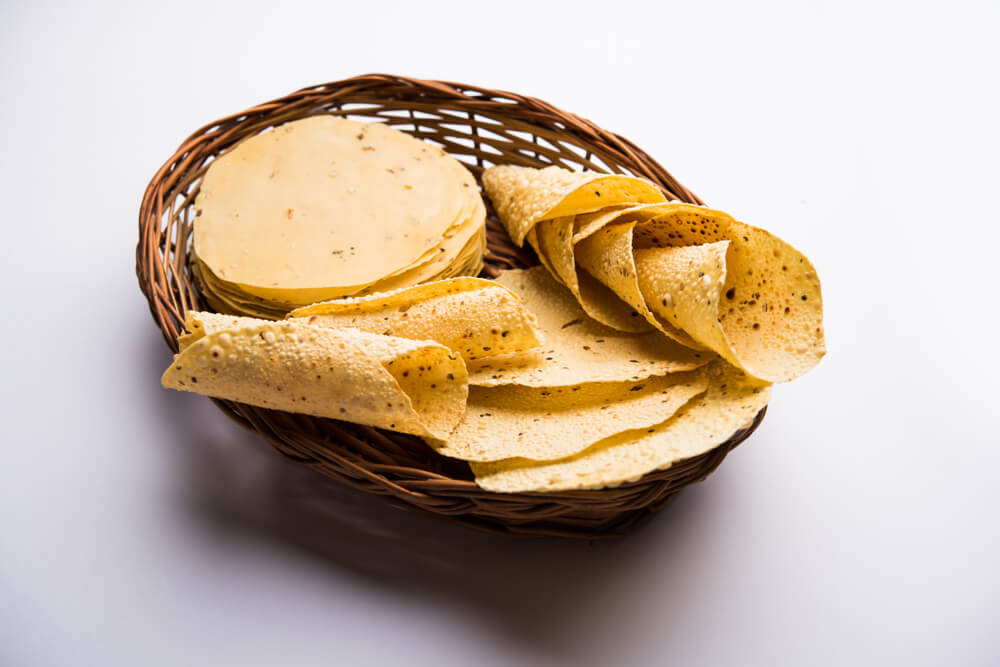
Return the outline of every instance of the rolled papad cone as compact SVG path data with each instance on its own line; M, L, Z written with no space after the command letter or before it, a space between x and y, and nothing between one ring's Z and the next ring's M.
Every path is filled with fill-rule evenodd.
M636 222L604 226L575 247L576 260L580 266L612 291L651 325L678 343L694 349L706 348L671 321L658 317L649 307L639 287L632 244Z
M491 200L502 223L515 243L520 246L536 223L542 220L591 212L614 205L650 203L667 201L664 195L653 183L637 177L599 173L587 171L576 172L553 166L541 169L508 165L487 168L482 175L483 188Z
M623 331L636 332L648 331L653 328L630 306L614 296L608 287L577 267L575 259L574 245L596 232L617 218L630 207L616 206L591 213L540 221L533 230L535 249L555 279L567 286L590 317L607 326Z
M802 253L767 231L743 223L722 212L690 204L672 203L635 207L575 246L577 263L590 272L661 331L684 344L711 349L755 377L770 382L790 381L814 367L825 353L820 283L813 266Z
M162 377L163 386L272 409L350 421L435 439L444 439L462 417L468 393L467 373L461 357L443 345L369 333L354 329L331 329L294 321L271 322L238 318L231 326L206 333L204 326L182 342L182 348Z
M720 243L725 243L724 280L695 275L691 276L694 285L702 281L704 305L689 310L685 332L753 376L771 382L784 382L797 378L818 364L825 354L821 284L814 266L801 252L771 233L736 220L725 213L689 204L668 204L653 218L636 226L633 240L640 286L651 307L668 316L670 310L661 310L666 294L670 293L675 304L680 302L670 284L690 256L682 252L674 256L649 252L657 248L711 245L712 250L694 251L710 253L714 258L701 261L707 276L721 251Z

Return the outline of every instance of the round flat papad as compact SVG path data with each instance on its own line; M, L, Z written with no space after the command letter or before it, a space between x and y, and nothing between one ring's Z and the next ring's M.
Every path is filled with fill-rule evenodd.
M199 261L195 261L193 268L194 276L209 305L221 312L244 315L266 319L281 319L292 309L342 296L343 290L287 290L273 294L274 298L266 298L244 290L240 286L221 280ZM485 229L481 226L456 255L439 254L435 261L422 264L401 274L359 289L356 293L362 295L399 289L404 286L446 279L458 276L479 274L483 266L482 259L485 248ZM346 291L354 294L353 289Z
M470 172L438 148L381 124L367 124L324 115L292 122L246 140L214 162L206 172L195 205L199 212L194 224L194 252L219 280L269 300L299 301L286 295L302 289L310 297L337 295L337 289L358 289L423 265L439 263L436 252L450 257L447 264L481 232L483 207ZM422 278L444 272L439 266ZM453 250L439 248L449 242Z

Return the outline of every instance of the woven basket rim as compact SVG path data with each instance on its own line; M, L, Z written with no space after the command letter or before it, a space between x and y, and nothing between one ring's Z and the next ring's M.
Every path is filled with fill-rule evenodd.
M391 113L409 107L409 115L385 115L386 122L412 125L414 136L441 143L479 178L482 168L497 159L523 164L554 159L643 176L658 184L672 198L699 204L704 203L631 141L537 98L455 82L407 78L388 74L370 74L304 88L205 125L189 135L152 177L140 206L136 269L140 287L168 346L176 353L185 308L205 306L190 273L190 222L186 216L208 161L230 149L243 138L290 119L334 111L346 116L367 116L344 108L350 105L372 104L375 113ZM686 485L703 479L719 465L731 449L748 437L762 421L766 407L757 414L752 423L712 450L618 486L575 491L504 494L483 490L469 476L455 476L456 465L435 462L436 470L396 464L380 447L408 461L407 436L360 426L273 411L212 398L229 417L264 436L282 454L347 483L447 517L474 528L511 535L538 535L593 538L619 535L648 518ZM532 252L513 245L490 208L486 277L494 277L500 268L538 264ZM483 137L499 133L512 145L497 144L509 154L496 155L497 149ZM585 153L559 152L564 140L589 149ZM447 129L464 121L472 133L452 137ZM449 113L437 120L415 116L436 108ZM431 137L421 135L421 126L435 129ZM501 125L486 124L480 118L494 120L502 117ZM531 140L521 138L525 127L531 128ZM472 138L472 147L459 141Z

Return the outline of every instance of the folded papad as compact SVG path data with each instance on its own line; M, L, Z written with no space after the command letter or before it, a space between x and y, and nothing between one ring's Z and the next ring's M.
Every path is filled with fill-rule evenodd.
M526 239L534 246L544 267L560 282L568 287L588 315L610 327L629 332L652 327L689 348L713 351L756 378L770 382L790 381L814 367L825 353L820 282L812 264L802 253L767 231L743 223L720 211L682 202L641 202L642 190L633 187L595 188L602 181L593 172L573 172L555 167L540 169L499 166L483 172L484 187L510 236L521 245Z
M391 292L314 304L293 313L287 320L276 322L210 312L188 311L185 323L187 331L178 340L179 354L162 379L164 386L275 409L346 420L414 434L435 442L443 440L461 419L469 388L464 360L523 352L540 345L535 318L516 294L497 282L474 278L459 278L409 287Z
M470 463L478 485L487 490L498 492L548 492L611 487L635 481L647 474L709 451L752 423L755 416L769 401L769 387L719 359L699 371L708 383L707 393L695 398L666 420L654 426L628 430L596 442L580 452L555 460L537 461L526 458L512 458L499 461Z
M162 377L163 386L267 408L356 422L431 438L445 438L462 417L468 392L467 374L462 357L445 346L429 341L418 341L369 333L355 329L336 329L312 326L300 321L268 321L228 316L230 326L210 332L203 326L182 339L180 351Z

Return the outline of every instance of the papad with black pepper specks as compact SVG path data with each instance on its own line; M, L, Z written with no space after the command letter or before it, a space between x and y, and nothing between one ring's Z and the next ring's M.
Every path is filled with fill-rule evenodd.
M625 333L605 326L589 318L566 287L557 283L544 267L537 266L530 269L502 271L496 281L520 296L526 308L534 314L543 344L537 351L480 360L469 365L470 385L485 386L514 384L537 387L552 387L583 384L589 382L618 382L637 381L648 377L692 370L705 364L717 356L709 351L698 351L683 346L655 331L639 334Z
M162 386L272 409L338 419L443 440L461 419L468 394L467 372L460 356L441 344L372 334L354 329L330 329L293 321L271 322L241 318L231 326L208 333L194 333L163 375Z
M488 491L511 493L561 491L610 487L637 480L644 475L707 452L750 424L769 399L769 387L754 380L720 359L702 371L709 382L709 389L705 394L692 400L668 420L651 428L644 428L623 432L605 439L576 454L557 460L541 462L520 458L484 463L470 463L478 485Z
M617 298L610 289L576 266L574 245L585 239L622 215L624 211L630 210L628 206L615 206L591 213L540 221L528 237L543 263L557 280L568 287L588 315L602 324L622 331L635 332L651 331L652 327L631 307Z
M825 354L820 281L812 264L801 252L767 231L743 223L722 212L690 204L672 203L642 207L646 219L630 225L607 226L576 246L578 262L669 335L679 340L677 330L759 379L771 382L784 382L797 378L815 366Z
M515 457L537 460L552 460L572 455L605 438L626 430L650 426L664 421L690 400L707 389L708 383L697 371L647 378L637 382L606 382L544 388L509 385L494 387L471 387L464 418L444 443L430 443L443 455L470 461L495 461Z
M599 173L588 171L576 172L552 166L541 169L508 165L487 168L482 175L483 188L493 204L502 223L515 243L522 246L526 236L538 221L591 212L614 205L650 203L667 201L662 192L653 183L637 177Z
M390 292L315 304L298 309L289 314L289 318L299 318L317 326L350 327L385 335L438 342L461 354L466 361L530 350L540 345L535 318L517 294L494 281L477 278L463 277L423 284Z

